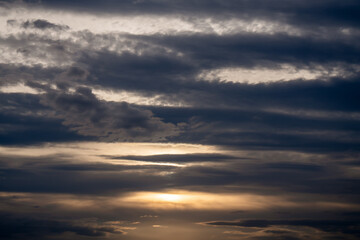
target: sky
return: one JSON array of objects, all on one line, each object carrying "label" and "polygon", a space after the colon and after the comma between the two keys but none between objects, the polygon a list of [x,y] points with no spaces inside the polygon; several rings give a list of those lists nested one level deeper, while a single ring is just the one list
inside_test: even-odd
[{"label": "sky", "polygon": [[360,3],[356,0],[182,0],[75,0],[0,0],[0,239],[53,240],[307,240],[360,240]]}]

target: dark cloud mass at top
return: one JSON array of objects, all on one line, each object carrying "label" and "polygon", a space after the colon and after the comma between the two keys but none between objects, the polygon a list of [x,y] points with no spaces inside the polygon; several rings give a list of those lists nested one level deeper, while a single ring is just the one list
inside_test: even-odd
[{"label": "dark cloud mass at top", "polygon": [[333,0],[309,1],[302,1],[298,0],[289,2],[284,0],[269,1],[259,0],[252,1],[244,0],[239,1],[233,0],[228,0],[222,1],[214,0],[188,1],[190,0],[180,1],[154,0],[148,1],[135,1],[131,0],[123,1],[106,0],[101,3],[95,0],[91,1],[75,1],[45,0],[41,2],[46,6],[61,8],[78,10],[103,11],[109,12],[113,11],[117,12],[135,14],[143,13],[158,14],[172,14],[176,13],[187,14],[211,14],[228,16],[239,15],[243,17],[255,17],[277,19],[286,19],[298,24],[326,24],[338,26],[346,24],[358,26],[359,17],[358,14],[360,9],[356,0],[337,1]]},{"label": "dark cloud mass at top", "polygon": [[287,1],[283,0],[194,0],[178,1],[156,0],[94,1],[42,0],[0,1],[0,239],[123,239],[127,240],[290,239],[343,239],[354,240],[360,237],[359,167],[360,133],[360,2],[356,0]]}]

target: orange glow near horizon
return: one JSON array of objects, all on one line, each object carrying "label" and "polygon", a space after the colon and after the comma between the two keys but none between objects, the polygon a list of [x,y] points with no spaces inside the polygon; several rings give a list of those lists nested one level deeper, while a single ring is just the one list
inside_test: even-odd
[{"label": "orange glow near horizon", "polygon": [[143,210],[178,211],[191,210],[224,211],[247,210],[251,211],[266,210],[277,208],[313,208],[324,209],[360,210],[360,205],[356,204],[320,199],[311,203],[292,200],[285,197],[253,194],[229,193],[220,193],[200,192],[180,190],[171,190],[160,192],[131,192],[124,195],[104,196],[61,194],[25,193],[0,192],[0,197],[11,197],[13,202],[11,206],[4,203],[0,204],[0,210],[12,208],[16,209],[17,204],[31,208],[35,205],[42,206],[42,210],[44,211],[55,206],[65,212],[81,211],[86,211],[90,208],[95,212],[113,211],[117,209],[126,208],[145,209]]},{"label": "orange glow near horizon", "polygon": [[118,204],[131,207],[140,206],[144,208],[167,210],[175,209],[182,210],[190,209],[201,210],[229,210],[244,209],[251,210],[264,209],[276,206],[292,206],[296,204],[280,197],[270,196],[264,196],[253,194],[244,194],[216,193],[172,190],[171,191],[159,192],[134,192],[124,197],[118,198]]}]

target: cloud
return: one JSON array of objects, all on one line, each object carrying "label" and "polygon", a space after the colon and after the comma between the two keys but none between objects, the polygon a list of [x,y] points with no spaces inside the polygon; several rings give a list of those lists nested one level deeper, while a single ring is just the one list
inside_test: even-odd
[{"label": "cloud", "polygon": [[[0,136],[0,143],[3,145],[20,145],[37,144],[47,142],[61,142],[86,140],[91,140],[92,138],[79,135],[65,127],[62,123],[61,119],[57,119],[49,114],[49,109],[41,104],[38,96],[33,94],[1,93],[0,95],[0,99],[2,99],[1,110],[0,117],[1,115],[0,128],[1,129]],[[33,111],[28,111],[30,107]]]},{"label": "cloud", "polygon": [[315,228],[327,232],[340,232],[357,236],[359,236],[360,232],[358,229],[359,225],[358,221],[352,221],[330,220],[244,220],[246,221],[232,222],[211,222],[205,223],[209,225],[220,226],[232,226],[245,227],[254,228],[252,227],[261,228],[266,228],[270,226],[277,226],[281,225],[290,226],[305,226]]},{"label": "cloud", "polygon": [[[243,152],[242,156],[237,156],[213,154],[153,155],[120,157],[104,156],[98,155],[110,150],[98,150],[89,154],[85,149],[85,155],[71,153],[59,154],[65,150],[60,146],[57,154],[40,156],[4,155],[0,156],[0,175],[4,179],[1,187],[2,191],[17,192],[34,192],[100,194],[122,193],[128,191],[157,191],[171,187],[173,188],[188,189],[198,188],[212,192],[229,190],[255,194],[271,193],[275,195],[290,194],[315,194],[298,201],[303,202],[319,200],[317,202],[339,201],[328,196],[341,192],[343,198],[354,203],[353,194],[357,194],[357,187],[359,183],[355,176],[345,175],[347,164],[337,160],[337,156],[317,154],[291,153],[287,154],[280,152],[270,154],[263,151]],[[141,144],[134,144],[139,150],[143,149]],[[328,206],[319,203],[317,208],[322,208]],[[322,194],[328,197],[323,199],[316,194]],[[351,159],[357,156],[342,156]],[[120,147],[122,145],[118,144],[114,146]],[[333,207],[341,207],[340,204]],[[77,147],[82,149],[87,147]],[[308,159],[312,159],[311,164]]]},{"label": "cloud", "polygon": [[112,159],[123,159],[140,161],[161,162],[185,163],[203,162],[222,161],[237,159],[240,159],[237,157],[226,155],[216,154],[212,154],[208,153],[210,154],[164,154],[160,155],[138,156],[134,155],[120,156],[103,156]]},{"label": "cloud", "polygon": [[107,102],[99,100],[89,89],[81,88],[73,92],[69,91],[69,83],[61,81],[58,84],[58,90],[50,90],[41,85],[33,84],[29,84],[40,91],[51,91],[39,95],[33,94],[11,93],[1,93],[0,98],[4,100],[2,102],[1,123],[2,131],[0,134],[0,140],[4,145],[19,144],[35,144],[45,142],[71,141],[86,140],[117,141],[129,141],[151,139],[151,141],[162,141],[167,137],[179,134],[180,128],[175,124],[163,122],[160,118],[155,117],[151,111],[143,108],[131,105],[125,102],[117,103]]},{"label": "cloud", "polygon": [[[35,20],[29,20],[22,23],[21,26],[24,28],[36,28],[41,30],[50,29],[58,31],[62,30],[66,30],[70,28],[69,27],[65,25],[60,25],[54,24],[46,20],[42,19],[39,19]],[[8,20],[8,24],[13,24],[13,20]]]},{"label": "cloud", "polygon": [[62,71],[57,68],[52,68],[46,67],[39,65],[28,67],[30,66],[21,66],[13,64],[6,63],[2,63],[0,66],[1,73],[0,78],[0,86],[7,86],[16,85],[19,83],[23,83],[27,81],[44,81],[47,79],[51,79],[55,78],[55,76],[59,75]]},{"label": "cloud", "polygon": [[[69,38],[61,38],[57,35],[18,34],[4,39],[4,44],[22,56],[14,62],[23,64],[40,63],[45,65],[34,64],[26,65],[2,64],[3,73],[1,83],[5,85],[27,82],[29,86],[40,91],[50,91],[39,98],[44,106],[48,107],[47,114],[42,114],[43,118],[50,120],[50,116],[62,119],[66,128],[75,135],[67,135],[69,139],[100,139],[104,141],[157,141],[171,140],[177,142],[212,144],[250,149],[287,149],[317,152],[330,151],[356,151],[358,144],[357,133],[358,117],[334,120],[329,117],[321,119],[316,117],[290,116],[287,112],[322,112],[326,115],[339,113],[350,116],[359,112],[359,105],[357,100],[358,74],[355,66],[358,62],[358,48],[352,35],[342,38],[318,38],[314,36],[289,36],[285,34],[232,34],[224,36],[213,34],[192,34],[168,35],[154,34],[149,36],[113,33],[105,34],[95,34],[89,31],[69,33]],[[294,79],[288,82],[278,82],[258,84],[235,83],[223,82],[219,79],[209,81],[200,77],[201,72],[215,68],[238,66],[248,69],[264,68],[281,70],[281,65],[285,62],[298,69],[323,69],[324,74],[313,80]],[[124,103],[107,102],[94,95],[95,90],[129,91],[144,98],[156,98],[156,102],[187,108],[160,108],[137,106]],[[328,77],[326,69],[332,69],[335,63],[342,69],[337,76]],[[55,84],[58,90],[42,89],[39,85]],[[57,139],[48,136],[33,142],[53,141]],[[82,110],[77,100],[88,106]],[[17,104],[16,108],[26,109]],[[278,111],[286,114],[271,113]],[[182,122],[187,124],[177,125]],[[60,138],[66,141],[66,137]]]},{"label": "cloud", "polygon": [[[90,162],[81,156],[75,156],[60,154],[37,156],[21,156],[4,155],[0,156],[0,175],[4,180],[1,184],[1,191],[6,192],[55,193],[69,193],[76,194],[80,193],[87,194],[108,194],[112,195],[134,190],[153,190],[165,188],[169,183],[163,180],[167,178],[166,174],[173,171],[178,167],[165,165],[133,165],[109,162],[101,158],[94,162]],[[13,165],[14,161],[17,164]]]},{"label": "cloud", "polygon": [[[236,109],[235,105],[234,107],[230,109],[193,107],[195,108],[171,108],[149,107],[155,114],[161,117],[165,117],[170,121],[180,121],[189,122],[182,134],[177,137],[173,138],[173,141],[212,144],[216,144],[224,146],[232,146],[235,148],[240,146],[244,149],[257,149],[261,148],[284,149],[291,149],[301,151],[319,152],[334,151],[341,151],[345,148],[356,151],[357,139],[353,133],[358,131],[357,128],[358,122],[357,118],[353,118],[351,113],[348,117],[337,115],[331,116],[329,112],[325,112],[324,115],[318,116],[316,111],[312,114],[306,116],[301,113],[295,114],[285,112],[278,112],[269,110],[251,109]],[[275,101],[270,98],[266,101]],[[259,93],[254,90],[254,94]]]},{"label": "cloud", "polygon": [[[355,239],[359,237],[359,189],[360,104],[358,90],[360,86],[359,2],[355,0],[327,1],[206,0],[93,1],[26,0],[0,2],[0,212],[0,238],[9,239],[145,239],[222,239],[226,238],[302,240],[309,239]],[[134,229],[134,225],[122,226],[127,221],[137,224],[133,234],[125,234],[125,229]],[[208,228],[199,227],[193,222],[205,222]],[[212,219],[241,219],[234,221],[209,221]],[[151,226],[169,226],[165,228],[155,228]]]},{"label": "cloud", "polygon": [[49,91],[42,100],[42,103],[51,107],[65,119],[63,124],[69,126],[81,135],[90,136],[95,136],[108,141],[117,141],[150,140],[157,141],[169,136],[177,134],[176,126],[172,124],[163,122],[158,118],[154,117],[150,111],[138,109],[129,105],[128,103],[124,102],[117,104],[106,103],[98,100],[89,88],[76,88],[75,93],[67,92]]},{"label": "cloud", "polygon": [[[301,114],[280,113],[263,110],[229,110],[216,108],[210,109],[198,108],[141,107],[124,103],[116,103],[101,101],[92,93],[72,92],[68,90],[69,82],[58,82],[59,90],[52,90],[47,94],[42,95],[24,94],[0,94],[3,99],[2,124],[10,127],[5,127],[2,133],[3,144],[28,144],[49,141],[98,140],[107,141],[144,139],[154,136],[153,141],[161,141],[166,137],[175,142],[214,144],[236,148],[240,146],[245,149],[289,149],[308,152],[337,152],[345,150],[356,151],[359,140],[356,136],[358,121],[351,112],[327,117],[327,112],[322,116],[313,115],[305,116]],[[262,95],[264,103],[270,102]],[[297,94],[294,87],[294,99]],[[320,103],[320,99],[313,102]],[[145,133],[139,137],[140,132]],[[314,98],[320,98],[318,94]],[[28,111],[31,105],[32,111]],[[130,121],[131,125],[125,125]],[[290,104],[291,100],[285,103]],[[182,125],[178,123],[188,123]],[[326,102],[324,98],[324,106]]]},{"label": "cloud", "polygon": [[172,36],[160,35],[146,38],[150,41],[154,41],[160,44],[164,44],[197,60],[205,67],[213,67],[216,65],[217,68],[224,66],[241,66],[252,67],[258,65],[276,66],[276,63],[282,63],[298,65],[316,63],[327,63],[335,61],[344,61],[356,63],[359,62],[359,58],[356,54],[359,50],[356,40],[351,36],[346,36],[347,42],[342,39],[320,38],[309,36],[290,36],[286,34],[260,34],[247,33],[243,34],[232,34],[224,36],[220,36],[215,34],[186,34],[179,36]]},{"label": "cloud", "polygon": [[[102,237],[106,237],[109,233],[114,234],[123,234],[123,232],[112,227],[104,226],[97,227],[97,226],[86,225],[82,225],[69,221],[62,221],[46,219],[47,220],[41,219],[11,216],[6,215],[2,214],[0,217],[0,237],[3,239],[48,239],[54,236],[58,236],[67,233],[73,233],[77,236],[83,236],[95,238]],[[68,237],[64,236],[64,239],[68,239]]]},{"label": "cloud", "polygon": [[95,12],[99,13],[103,12],[112,13],[120,12],[128,14],[178,14],[218,16],[220,18],[242,17],[243,18],[274,19],[291,23],[295,25],[304,25],[309,26],[313,25],[328,26],[358,26],[358,17],[359,5],[357,1],[353,0],[347,0],[342,2],[334,1],[317,1],[316,3],[309,1],[303,1],[297,0],[290,3],[286,1],[278,1],[271,3],[263,0],[249,1],[244,0],[240,1],[229,0],[221,1],[214,0],[208,1],[203,0],[199,1],[169,1],[165,0],[141,1],[121,1],[107,0],[101,4],[96,1],[79,1],[75,2],[69,1],[47,0],[42,2],[43,6],[55,9],[61,8],[66,10]]}]

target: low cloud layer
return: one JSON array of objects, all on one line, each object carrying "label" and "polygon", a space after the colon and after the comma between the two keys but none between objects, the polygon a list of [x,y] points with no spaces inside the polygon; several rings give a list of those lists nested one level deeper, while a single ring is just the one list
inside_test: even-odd
[{"label": "low cloud layer", "polygon": [[0,216],[1,220],[0,228],[1,232],[0,236],[3,239],[47,239],[50,237],[67,233],[71,233],[75,234],[75,237],[83,236],[90,237],[104,237],[110,233],[117,234],[121,234],[124,232],[114,229],[116,228],[103,226],[104,227],[93,227],[84,225],[84,226],[74,224],[74,223],[63,221],[55,221],[43,220],[28,218],[21,218],[11,217],[4,215],[6,216]]}]

